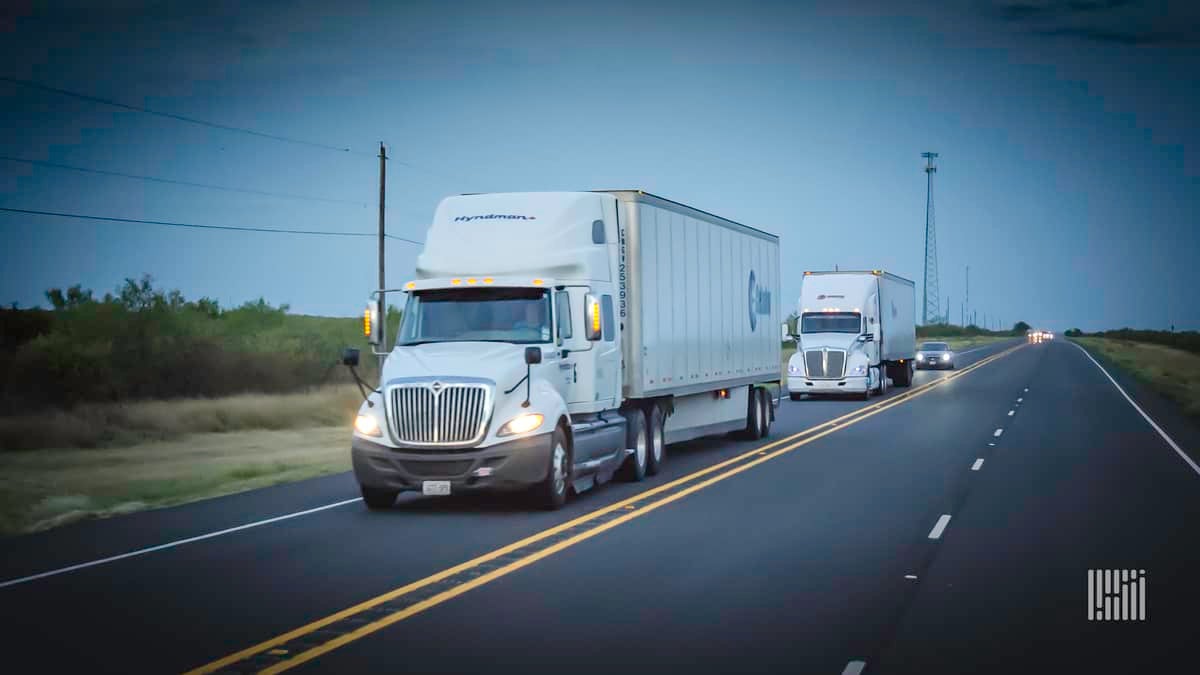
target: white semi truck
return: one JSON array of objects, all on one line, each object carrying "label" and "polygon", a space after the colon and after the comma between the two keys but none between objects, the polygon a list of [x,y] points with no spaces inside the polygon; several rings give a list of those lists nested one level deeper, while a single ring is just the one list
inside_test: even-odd
[{"label": "white semi truck", "polygon": [[799,401],[803,395],[852,394],[867,400],[872,392],[885,394],[889,377],[896,386],[908,387],[912,381],[916,343],[914,282],[880,270],[864,271],[804,272],[794,337],[797,341],[797,351],[789,360],[786,379],[789,398]]},{"label": "white semi truck", "polygon": [[[365,321],[376,345],[382,293],[407,294],[398,336],[382,367],[381,379],[360,408],[352,438],[353,468],[369,508],[387,508],[401,491],[444,494],[483,490],[529,490],[548,509],[562,506],[569,490],[580,492],[620,474],[632,481],[660,471],[670,443],[736,430],[757,439],[768,433],[775,411],[770,389],[780,378],[779,237],[636,189],[611,191],[476,194],[447,197],[438,206],[412,279],[401,288],[375,291]],[[342,360],[354,370],[359,352],[348,348]]]}]

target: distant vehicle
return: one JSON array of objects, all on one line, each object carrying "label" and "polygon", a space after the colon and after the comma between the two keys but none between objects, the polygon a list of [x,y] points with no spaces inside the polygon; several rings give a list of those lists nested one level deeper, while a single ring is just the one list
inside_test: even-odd
[{"label": "distant vehicle", "polygon": [[1032,330],[1027,331],[1027,337],[1030,342],[1037,343],[1053,339],[1054,335],[1052,331],[1039,330]]},{"label": "distant vehicle", "polygon": [[[624,191],[513,193],[452,196],[440,201],[416,264],[415,277],[401,288],[373,292],[364,321],[371,345],[378,345],[382,293],[407,294],[398,337],[382,368],[380,383],[359,409],[351,444],[354,472],[368,508],[390,507],[401,490],[439,495],[475,491],[529,490],[545,508],[560,508],[570,490],[581,492],[620,475],[634,481],[661,470],[667,444],[736,430],[754,439],[767,436],[776,411],[768,387],[780,379],[779,237],[639,190]],[[358,351],[346,350],[344,364],[357,365]]]},{"label": "distant vehicle", "polygon": [[800,310],[797,326],[798,349],[788,363],[787,386],[791,400],[800,400],[803,394],[853,394],[865,400],[873,393],[886,394],[889,377],[896,386],[911,386],[915,351],[915,284],[911,281],[880,270],[805,272],[801,284]]},{"label": "distant vehicle", "polygon": [[924,342],[916,355],[916,369],[955,369],[955,355],[946,342]]}]

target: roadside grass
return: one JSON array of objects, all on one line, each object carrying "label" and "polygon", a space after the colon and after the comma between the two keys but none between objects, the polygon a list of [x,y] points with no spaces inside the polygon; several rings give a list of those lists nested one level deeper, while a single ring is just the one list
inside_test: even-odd
[{"label": "roadside grass", "polygon": [[1155,344],[1108,338],[1074,337],[1070,339],[1080,344],[1094,354],[1101,356],[1132,375],[1136,379],[1178,403],[1186,414],[1195,419],[1200,419],[1200,354]]},{"label": "roadside grass", "polygon": [[5,536],[48,529],[88,518],[99,518],[166,506],[350,470],[349,424],[298,429],[237,431],[195,434],[172,440],[105,449],[45,449],[34,452],[0,452],[0,534]]},{"label": "roadside grass", "polygon": [[68,410],[50,409],[43,412],[0,417],[0,449],[14,451],[56,448],[100,449],[132,446],[145,443],[179,439],[191,434],[220,433],[254,430],[287,430],[338,426],[349,429],[362,397],[353,385],[330,385],[303,392],[284,394],[241,394],[223,397],[141,401],[122,404],[83,404]]}]

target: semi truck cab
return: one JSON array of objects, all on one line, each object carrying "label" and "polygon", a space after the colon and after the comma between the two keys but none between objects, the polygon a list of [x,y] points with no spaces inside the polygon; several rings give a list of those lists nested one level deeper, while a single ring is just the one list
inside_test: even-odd
[{"label": "semi truck cab", "polygon": [[[367,506],[389,507],[402,490],[441,495],[480,490],[530,490],[543,506],[559,508],[570,490],[582,492],[619,474],[636,481],[659,471],[667,443],[740,429],[753,439],[766,435],[775,411],[763,384],[778,378],[779,340],[768,328],[778,318],[778,237],[640,191],[490,193],[449,197],[440,202],[411,279],[398,289],[382,289],[373,295],[365,317],[368,328],[379,324],[383,294],[400,292],[407,297],[393,349],[385,351],[379,386],[371,389],[359,411],[351,444],[352,463]],[[710,318],[701,313],[713,297],[725,298]],[[357,365],[357,354],[346,354],[347,365]]]},{"label": "semi truck cab", "polygon": [[804,272],[795,333],[798,351],[789,359],[787,381],[790,399],[799,401],[804,395],[851,394],[866,399],[873,392],[885,394],[889,380],[902,387],[911,384],[913,355],[915,350],[914,296],[912,282],[879,270],[859,272]]}]

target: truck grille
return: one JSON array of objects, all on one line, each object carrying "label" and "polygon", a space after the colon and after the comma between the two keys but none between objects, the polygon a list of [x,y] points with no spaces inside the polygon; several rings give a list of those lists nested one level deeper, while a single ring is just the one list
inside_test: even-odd
[{"label": "truck grille", "polygon": [[416,383],[396,386],[391,389],[389,421],[397,441],[405,444],[442,447],[446,446],[475,445],[485,435],[490,398],[488,386],[483,384],[466,384]]},{"label": "truck grille", "polygon": [[822,349],[814,349],[805,352],[806,375],[811,378],[832,379],[841,379],[844,375],[844,371],[846,352],[842,350]]}]

